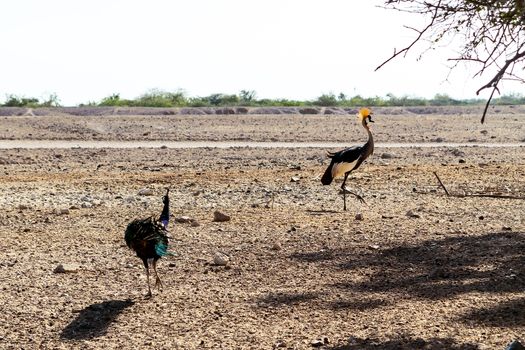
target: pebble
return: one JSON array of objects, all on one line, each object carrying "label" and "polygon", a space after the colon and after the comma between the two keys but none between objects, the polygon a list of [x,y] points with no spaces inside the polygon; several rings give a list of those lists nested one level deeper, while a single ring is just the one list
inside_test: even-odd
[{"label": "pebble", "polygon": [[219,266],[226,266],[229,264],[230,258],[225,254],[220,252],[216,252],[213,257],[213,264]]},{"label": "pebble", "polygon": [[324,345],[329,344],[329,341],[328,337],[323,337],[321,338],[315,339],[311,341],[311,346],[314,347],[320,347]]},{"label": "pebble", "polygon": [[391,153],[382,153],[380,157],[383,159],[393,159],[395,156]]},{"label": "pebble", "polygon": [[300,177],[296,176],[292,176],[290,181],[293,182],[298,182],[300,181]]},{"label": "pebble", "polygon": [[271,248],[272,250],[277,251],[281,250],[282,248],[280,243],[276,242],[275,244],[274,242]]},{"label": "pebble", "polygon": [[57,265],[53,271],[55,273],[73,273],[78,272],[78,271],[80,267],[78,264],[71,263],[69,264],[61,264]]},{"label": "pebble", "polygon": [[359,220],[360,221],[364,220],[363,214],[361,213],[357,213],[355,216],[355,220]]},{"label": "pebble", "polygon": [[65,215],[69,214],[69,208],[59,208],[61,209],[56,209],[55,212],[57,215]]},{"label": "pebble", "polygon": [[152,196],[153,194],[153,190],[149,188],[144,188],[140,190],[139,189],[138,195],[143,196]]},{"label": "pebble", "polygon": [[215,211],[214,214],[214,222],[226,222],[231,220],[231,218],[230,216],[219,211]]},{"label": "pebble", "polygon": [[192,222],[193,219],[191,217],[187,216],[179,216],[174,219],[175,222],[180,223],[188,223]]},{"label": "pebble", "polygon": [[413,218],[420,218],[421,216],[419,214],[415,213],[411,210],[409,210],[408,212],[407,210],[406,216]]}]

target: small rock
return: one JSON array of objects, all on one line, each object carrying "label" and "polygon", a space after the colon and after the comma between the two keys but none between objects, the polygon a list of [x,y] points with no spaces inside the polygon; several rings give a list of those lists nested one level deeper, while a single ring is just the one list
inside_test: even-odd
[{"label": "small rock", "polygon": [[375,244],[367,246],[370,248],[368,249],[377,250],[381,247],[379,245]]},{"label": "small rock", "polygon": [[153,194],[153,190],[149,188],[144,188],[140,190],[139,189],[138,195],[143,196],[152,196]]},{"label": "small rock", "polygon": [[282,248],[280,244],[281,243],[276,242],[274,243],[273,244],[271,248],[272,250],[277,251],[281,250]]},{"label": "small rock", "polygon": [[19,206],[18,204],[18,209],[21,210],[25,210],[29,209],[29,206],[24,204],[20,204]]},{"label": "small rock", "polygon": [[187,216],[186,216],[175,217],[174,221],[178,223],[188,223],[192,222],[193,219],[191,217]]},{"label": "small rock", "polygon": [[363,214],[361,213],[357,213],[355,216],[355,220],[359,220],[360,221],[364,220]]},{"label": "small rock", "polygon": [[323,337],[311,341],[311,346],[314,347],[320,347],[324,345],[329,344],[329,340],[328,337]]},{"label": "small rock", "polygon": [[226,266],[229,264],[230,258],[225,254],[220,252],[216,252],[214,255],[213,260],[213,264],[219,266]]},{"label": "small rock", "polygon": [[286,342],[283,340],[278,340],[274,343],[273,348],[275,349],[282,348],[286,348],[287,346]]},{"label": "small rock", "polygon": [[193,219],[191,222],[190,226],[193,227],[199,227],[200,225],[200,223],[196,220]]},{"label": "small rock", "polygon": [[481,130],[480,133],[484,135],[485,135],[489,132],[486,130]]},{"label": "small rock", "polygon": [[504,231],[512,231],[512,228],[508,226],[503,226],[502,229]]},{"label": "small rock", "polygon": [[466,159],[459,159],[459,161],[458,162],[462,164],[467,162],[464,160]]},{"label": "small rock", "polygon": [[53,271],[55,273],[73,273],[78,272],[79,268],[80,268],[79,265],[72,263],[70,264],[61,264],[57,265]]},{"label": "small rock", "polygon": [[298,176],[293,176],[290,181],[292,182],[296,182],[300,181],[300,177]]},{"label": "small rock", "polygon": [[391,153],[382,153],[380,157],[383,159],[393,159],[395,156]]},{"label": "small rock", "polygon": [[407,210],[406,216],[413,218],[418,218],[422,217],[420,215],[416,213],[411,210],[409,210],[408,212]]},{"label": "small rock", "polygon": [[214,214],[214,222],[226,222],[231,220],[231,218],[230,216],[223,213],[219,211],[215,211]]},{"label": "small rock", "polygon": [[65,215],[69,214],[69,208],[59,208],[61,209],[56,209],[55,212],[57,215]]},{"label": "small rock", "polygon": [[80,200],[83,202],[92,202],[93,200],[93,198],[87,195],[85,196],[83,196]]},{"label": "small rock", "polygon": [[92,208],[93,206],[93,204],[89,202],[83,202],[81,205],[82,208]]}]

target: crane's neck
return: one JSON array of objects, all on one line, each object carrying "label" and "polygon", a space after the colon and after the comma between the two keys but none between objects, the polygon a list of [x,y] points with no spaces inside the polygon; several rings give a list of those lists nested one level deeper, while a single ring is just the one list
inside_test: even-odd
[{"label": "crane's neck", "polygon": [[366,122],[365,118],[363,118],[362,123],[363,128],[366,130],[368,136],[368,140],[366,144],[373,149],[374,145],[373,135],[372,134],[369,127],[368,126]]}]

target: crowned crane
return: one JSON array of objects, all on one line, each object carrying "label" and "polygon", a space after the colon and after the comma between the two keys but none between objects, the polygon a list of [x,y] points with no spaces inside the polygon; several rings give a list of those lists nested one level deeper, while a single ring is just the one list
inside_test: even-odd
[{"label": "crowned crane", "polygon": [[346,193],[352,194],[362,202],[364,203],[364,199],[359,195],[350,191],[346,186],[346,182],[348,177],[351,172],[359,168],[364,161],[374,152],[374,143],[372,134],[368,125],[368,122],[374,122],[371,118],[372,114],[368,108],[361,108],[358,114],[358,117],[361,124],[366,131],[368,136],[368,141],[363,145],[350,147],[334,153],[327,152],[327,156],[331,158],[331,162],[321,179],[322,185],[330,185],[333,179],[344,174],[344,179],[341,188],[343,192],[344,205],[344,209],[346,212]]},{"label": "crowned crane", "polygon": [[163,287],[162,283],[156,269],[157,261],[162,257],[168,255],[172,255],[168,250],[168,233],[167,229],[169,221],[169,189],[167,189],[166,194],[163,198],[163,209],[159,218],[157,219],[150,217],[143,219],[136,219],[129,223],[125,232],[125,240],[128,247],[136,252],[137,256],[142,259],[146,272],[148,288],[147,298],[152,296],[150,284],[150,272],[149,267],[152,266],[156,278],[155,287]]}]

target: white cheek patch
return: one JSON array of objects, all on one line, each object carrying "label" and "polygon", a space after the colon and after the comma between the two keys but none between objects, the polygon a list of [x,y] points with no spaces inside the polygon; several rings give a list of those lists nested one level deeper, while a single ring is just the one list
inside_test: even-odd
[{"label": "white cheek patch", "polygon": [[338,177],[343,175],[347,172],[351,170],[352,170],[356,163],[356,161],[349,163],[344,162],[335,164],[332,169],[332,176],[333,178]]}]

